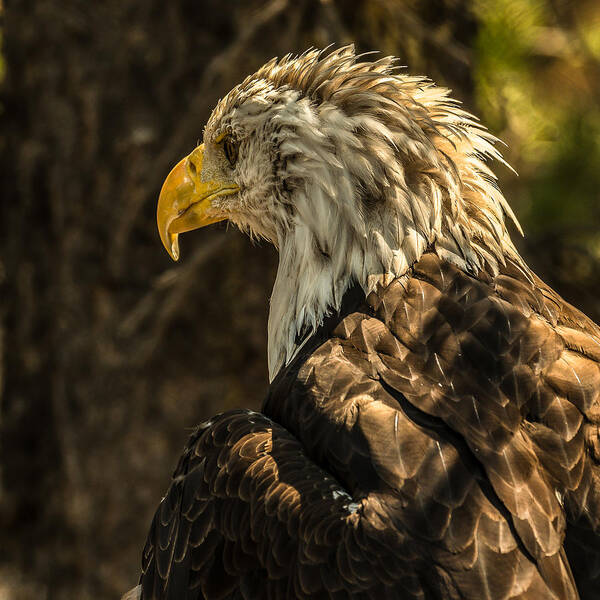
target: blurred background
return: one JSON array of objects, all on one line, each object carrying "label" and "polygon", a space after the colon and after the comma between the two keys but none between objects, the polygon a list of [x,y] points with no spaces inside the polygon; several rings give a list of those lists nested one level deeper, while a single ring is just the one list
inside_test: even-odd
[{"label": "blurred background", "polygon": [[354,41],[358,48],[398,55],[411,73],[426,74],[445,86],[508,145],[504,153],[519,175],[495,164],[503,189],[528,235],[517,242],[533,269],[570,301],[600,321],[600,3],[596,0],[313,0],[103,0],[15,0],[0,8],[2,45],[0,61],[0,199],[0,600],[114,599],[135,584],[147,529],[191,428],[210,414],[240,406],[259,407],[267,385],[266,328],[269,295],[277,265],[273,248],[253,245],[237,231],[219,225],[182,238],[182,260],[175,265],[161,246],[155,227],[155,207],[160,187],[171,166],[195,147],[210,111],[220,96],[274,55]]}]

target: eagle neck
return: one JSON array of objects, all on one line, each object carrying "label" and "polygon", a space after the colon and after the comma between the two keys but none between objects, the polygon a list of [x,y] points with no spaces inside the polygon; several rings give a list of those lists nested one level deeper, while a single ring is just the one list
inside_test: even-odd
[{"label": "eagle neck", "polygon": [[[355,279],[348,268],[353,261],[334,261],[319,245],[312,231],[299,223],[279,244],[279,265],[271,297],[268,327],[268,359],[270,380],[273,380],[280,369],[291,361],[303,344],[317,329],[328,315],[339,312],[344,295]],[[355,253],[356,249],[348,248],[350,254]]]}]

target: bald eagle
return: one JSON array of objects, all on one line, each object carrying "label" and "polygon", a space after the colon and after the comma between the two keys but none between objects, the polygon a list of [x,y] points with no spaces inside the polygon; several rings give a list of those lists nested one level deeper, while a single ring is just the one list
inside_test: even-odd
[{"label": "bald eagle", "polygon": [[347,47],[330,52],[311,51],[270,61],[220,100],[205,127],[203,143],[174,167],[161,190],[156,219],[162,241],[172,258],[179,258],[178,234],[225,219],[279,251],[279,266],[271,298],[268,331],[269,388],[260,413],[240,409],[213,417],[194,431],[154,518],[143,555],[143,572],[135,595],[147,600],[323,598],[473,600],[600,599],[600,328],[540,280],[525,263],[510,239],[505,220],[517,222],[485,160],[502,160],[492,135],[429,79],[399,73],[391,56],[374,60]]}]

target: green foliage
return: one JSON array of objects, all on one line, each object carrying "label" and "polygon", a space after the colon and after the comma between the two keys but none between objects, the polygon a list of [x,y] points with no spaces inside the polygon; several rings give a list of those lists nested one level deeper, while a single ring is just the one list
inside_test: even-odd
[{"label": "green foliage", "polygon": [[525,230],[533,233],[560,229],[585,244],[597,255],[600,247],[600,209],[597,171],[600,164],[600,107],[598,100],[600,89],[600,5],[593,0],[582,1],[576,9],[547,0],[474,0],[474,11],[480,24],[475,46],[475,90],[478,110],[484,122],[509,145],[508,158],[522,176],[516,198]]}]

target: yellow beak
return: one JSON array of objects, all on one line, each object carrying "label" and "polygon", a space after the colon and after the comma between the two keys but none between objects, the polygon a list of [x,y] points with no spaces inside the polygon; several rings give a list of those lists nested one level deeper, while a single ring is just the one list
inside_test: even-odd
[{"label": "yellow beak", "polygon": [[211,202],[214,198],[232,194],[238,191],[239,187],[232,182],[214,181],[201,181],[205,145],[201,144],[192,153],[180,161],[172,170],[163,184],[160,194],[157,209],[157,223],[161,241],[173,260],[178,260],[179,254],[178,234],[205,226],[223,220],[227,218],[211,211],[212,206]]}]

